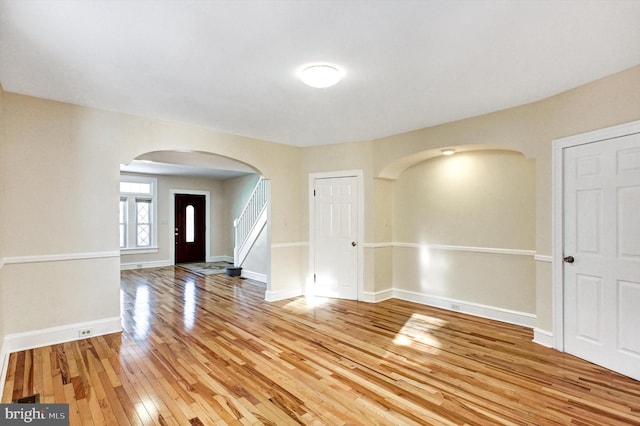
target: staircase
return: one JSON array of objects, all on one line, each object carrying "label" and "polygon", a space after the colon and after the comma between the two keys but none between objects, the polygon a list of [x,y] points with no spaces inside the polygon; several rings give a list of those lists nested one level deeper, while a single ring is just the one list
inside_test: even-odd
[{"label": "staircase", "polygon": [[266,179],[260,179],[253,191],[245,207],[239,217],[234,220],[235,233],[234,266],[238,268],[242,265],[260,233],[266,224],[267,220],[268,188]]}]

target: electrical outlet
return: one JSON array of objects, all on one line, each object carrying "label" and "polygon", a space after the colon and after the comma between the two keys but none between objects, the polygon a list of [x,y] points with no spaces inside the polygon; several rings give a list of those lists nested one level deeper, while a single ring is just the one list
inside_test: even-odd
[{"label": "electrical outlet", "polygon": [[81,329],[83,330],[78,330],[78,337],[83,338],[84,338],[88,337],[92,335],[92,329]]},{"label": "electrical outlet", "polygon": [[459,310],[461,309],[459,304],[451,304],[451,310],[457,311],[461,311]]}]

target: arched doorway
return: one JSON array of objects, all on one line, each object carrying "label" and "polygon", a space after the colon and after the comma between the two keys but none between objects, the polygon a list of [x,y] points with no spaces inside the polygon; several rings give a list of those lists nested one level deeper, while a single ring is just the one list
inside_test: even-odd
[{"label": "arched doorway", "polygon": [[[383,177],[379,185],[387,200],[379,210],[381,226],[387,224],[392,231],[389,243],[377,243],[375,248],[389,251],[389,267],[394,297],[531,327],[535,326],[536,292],[535,238],[536,222],[536,172],[535,161],[514,150],[484,145],[460,145],[434,148],[406,156],[383,167],[378,178]],[[455,155],[442,155],[443,148],[455,148]]]},{"label": "arched doorway", "polygon": [[[190,258],[186,261],[202,261],[206,263],[224,262],[234,264],[234,223],[251,196],[254,188],[264,178],[258,169],[235,159],[207,152],[163,150],[149,152],[139,155],[128,164],[121,166],[121,180],[149,178],[156,190],[155,199],[149,214],[153,219],[149,228],[151,236],[146,246],[139,247],[134,244],[123,248],[121,239],[121,269],[132,269],[171,265],[181,261],[177,248],[184,239],[187,245],[199,241],[203,243],[202,259]],[[258,249],[265,244],[258,244],[253,257],[248,257],[252,269],[245,270],[249,277],[267,283],[271,252]],[[175,208],[179,205],[187,209],[196,203],[176,204],[176,197],[202,198],[200,206],[203,218],[201,227],[190,228],[182,223],[188,215],[178,215]],[[264,226],[263,234],[255,237],[268,240],[268,226]],[[123,210],[121,206],[121,229],[127,225],[123,223]],[[197,234],[199,228],[203,234],[200,239]],[[129,223],[129,230],[135,224]]]}]

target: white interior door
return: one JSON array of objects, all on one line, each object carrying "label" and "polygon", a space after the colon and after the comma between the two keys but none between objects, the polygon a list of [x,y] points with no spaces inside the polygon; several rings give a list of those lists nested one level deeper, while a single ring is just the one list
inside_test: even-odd
[{"label": "white interior door", "polygon": [[564,201],[564,236],[564,339],[565,351],[634,378],[640,380],[640,133],[568,148],[564,152]]},{"label": "white interior door", "polygon": [[314,180],[314,222],[313,226],[314,238],[314,293],[318,296],[357,300],[358,296],[357,280],[358,276],[358,179],[354,177],[338,177],[334,178],[318,178]]}]

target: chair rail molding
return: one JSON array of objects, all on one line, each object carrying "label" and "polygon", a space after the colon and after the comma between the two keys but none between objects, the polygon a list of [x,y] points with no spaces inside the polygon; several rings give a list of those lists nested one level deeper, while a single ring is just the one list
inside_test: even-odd
[{"label": "chair rail molding", "polygon": [[115,251],[91,252],[67,253],[37,255],[15,256],[11,256],[0,258],[0,268],[6,265],[13,264],[22,264],[48,262],[71,261],[77,260],[94,259],[109,258],[120,257],[120,250],[113,250]]},{"label": "chair rail molding", "polygon": [[500,254],[505,255],[530,256],[533,257],[536,255],[536,250],[507,248],[486,247],[472,246],[449,245],[433,244],[427,244],[403,242],[381,242],[379,243],[364,243],[364,248],[375,248],[398,247],[421,249],[427,249],[445,251],[458,251],[478,253]]}]

